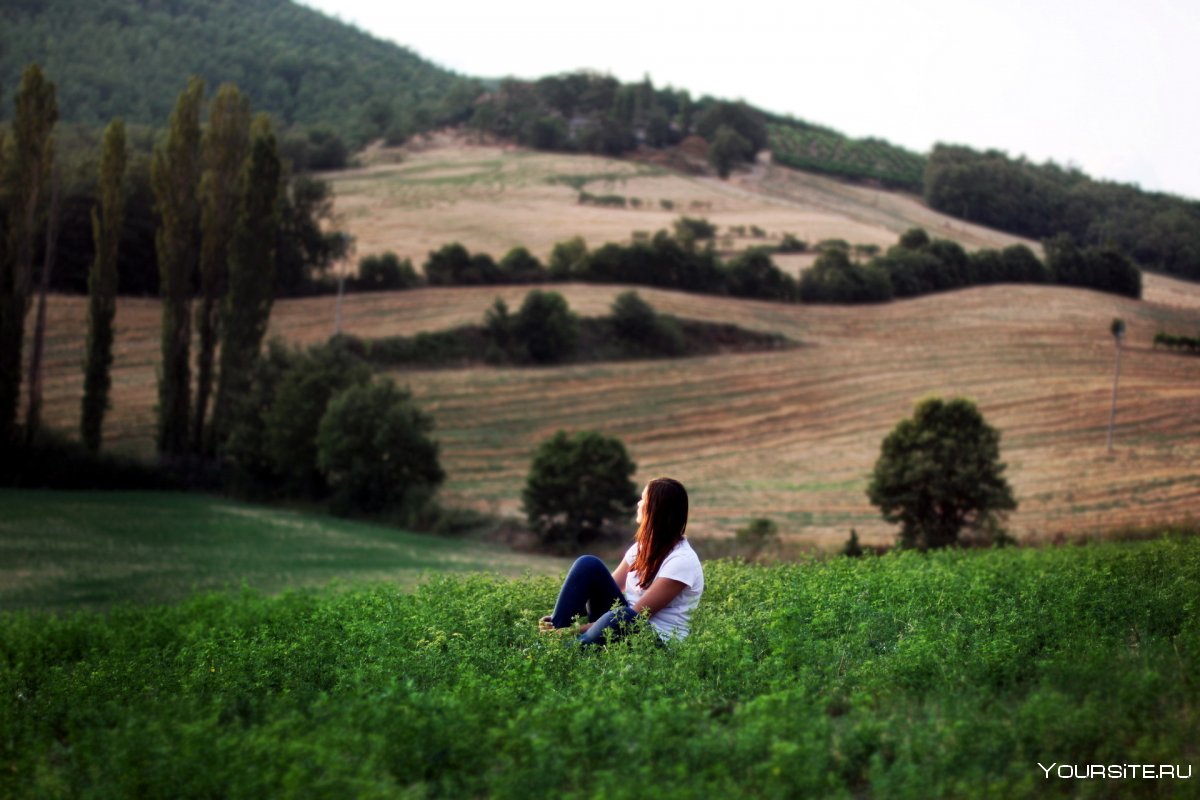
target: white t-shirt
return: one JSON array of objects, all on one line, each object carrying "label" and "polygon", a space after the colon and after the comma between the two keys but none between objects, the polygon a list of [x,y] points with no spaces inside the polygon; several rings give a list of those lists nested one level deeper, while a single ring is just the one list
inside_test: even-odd
[{"label": "white t-shirt", "polygon": [[[685,638],[688,634],[691,614],[698,604],[704,587],[703,570],[699,559],[685,537],[670,551],[658,571],[656,578],[668,578],[685,584],[685,588],[669,603],[650,617],[650,623],[661,638]],[[638,574],[632,569],[638,550],[636,541],[626,552],[624,559],[630,568],[625,581],[624,594],[631,607],[646,593],[640,588]]]}]

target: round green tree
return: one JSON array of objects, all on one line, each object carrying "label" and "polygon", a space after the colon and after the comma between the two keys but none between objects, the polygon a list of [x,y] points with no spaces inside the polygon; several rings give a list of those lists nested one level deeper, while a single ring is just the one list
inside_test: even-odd
[{"label": "round green tree", "polygon": [[317,434],[318,464],[334,493],[334,506],[344,510],[377,511],[423,497],[443,481],[444,475],[438,460],[438,445],[429,435],[433,428],[433,420],[412,403],[410,393],[399,389],[389,380],[347,388],[331,400],[320,423]]},{"label": "round green tree", "polygon": [[514,320],[513,333],[517,343],[531,361],[538,363],[552,363],[564,360],[574,353],[578,342],[578,322],[562,295],[556,292],[546,292],[535,290],[528,293]]},{"label": "round green tree", "polygon": [[594,537],[606,523],[625,519],[632,513],[638,498],[637,488],[631,479],[636,467],[619,439],[589,430],[572,435],[560,431],[541,444],[535,454],[522,496],[529,525],[545,543],[568,546],[578,544]]},{"label": "round green tree", "polygon": [[930,398],[918,403],[912,418],[902,420],[884,440],[867,493],[887,521],[900,524],[900,545],[924,550],[956,544],[962,530],[995,531],[997,518],[1018,506],[1004,475],[1005,466],[999,459],[999,433],[986,422],[971,400],[953,399]]}]

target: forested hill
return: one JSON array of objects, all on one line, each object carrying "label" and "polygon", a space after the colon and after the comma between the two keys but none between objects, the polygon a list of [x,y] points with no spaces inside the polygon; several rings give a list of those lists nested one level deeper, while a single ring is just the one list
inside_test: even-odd
[{"label": "forested hill", "polygon": [[28,62],[37,61],[56,84],[62,121],[101,126],[117,115],[131,122],[162,126],[191,74],[201,75],[213,91],[221,82],[234,82],[251,97],[256,109],[272,112],[283,126],[327,126],[353,145],[378,136],[402,134],[406,126],[429,123],[453,88],[457,77],[406,50],[287,0],[0,0],[0,90],[6,100],[0,118],[10,114],[9,101]]}]

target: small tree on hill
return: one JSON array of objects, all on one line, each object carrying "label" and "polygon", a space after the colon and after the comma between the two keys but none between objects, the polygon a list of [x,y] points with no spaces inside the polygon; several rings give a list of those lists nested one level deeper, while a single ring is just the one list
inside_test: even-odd
[{"label": "small tree on hill", "polygon": [[755,150],[750,141],[729,126],[722,125],[717,131],[709,149],[708,158],[710,163],[717,171],[721,178],[727,178],[736,163],[753,160]]},{"label": "small tree on hill", "polygon": [[340,511],[360,510],[370,512],[422,501],[445,477],[438,460],[438,445],[429,435],[433,428],[433,420],[412,403],[410,392],[398,389],[390,380],[353,386],[332,398],[320,422],[317,434],[317,462],[334,493],[334,509]]},{"label": "small tree on hill", "polygon": [[544,543],[558,545],[574,545],[594,537],[606,523],[625,519],[631,514],[637,501],[637,489],[631,478],[636,468],[621,440],[592,431],[580,432],[573,435],[560,431],[540,445],[534,457],[522,496],[528,522]]},{"label": "small tree on hill", "polygon": [[902,420],[885,439],[867,492],[872,503],[879,507],[885,520],[901,524],[900,545],[924,550],[956,544],[964,527],[995,534],[997,517],[1018,507],[1003,473],[1006,466],[999,460],[999,433],[989,425],[970,400],[930,398],[918,404],[911,419]]},{"label": "small tree on hill", "polygon": [[549,363],[561,361],[573,354],[578,342],[578,322],[562,295],[556,292],[544,292],[535,290],[528,293],[514,320],[513,333],[517,344],[534,363]]}]

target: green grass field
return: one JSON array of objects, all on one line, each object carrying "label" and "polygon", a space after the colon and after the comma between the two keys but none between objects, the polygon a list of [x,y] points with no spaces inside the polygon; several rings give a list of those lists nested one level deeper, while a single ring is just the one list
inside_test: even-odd
[{"label": "green grass field", "polygon": [[122,601],[149,602],[178,600],[198,590],[248,587],[265,592],[344,581],[385,581],[409,588],[430,573],[489,571],[511,576],[560,572],[566,563],[559,559],[520,555],[498,546],[411,533],[319,515],[311,515],[190,494],[139,492],[61,492],[0,490],[0,610],[103,608]]},{"label": "green grass field", "polygon": [[[411,591],[381,584],[266,597],[253,593],[200,595],[177,604],[122,606],[106,614],[0,613],[0,797],[447,797],[897,797],[1195,797],[1200,736],[1200,538],[1061,548],[902,554],[765,567],[706,561],[706,589],[687,641],[658,649],[643,630],[626,643],[587,653],[536,631],[536,618],[554,603],[557,578],[439,577]],[[1171,764],[1191,779],[1066,779],[1044,773],[1038,764]]]}]

